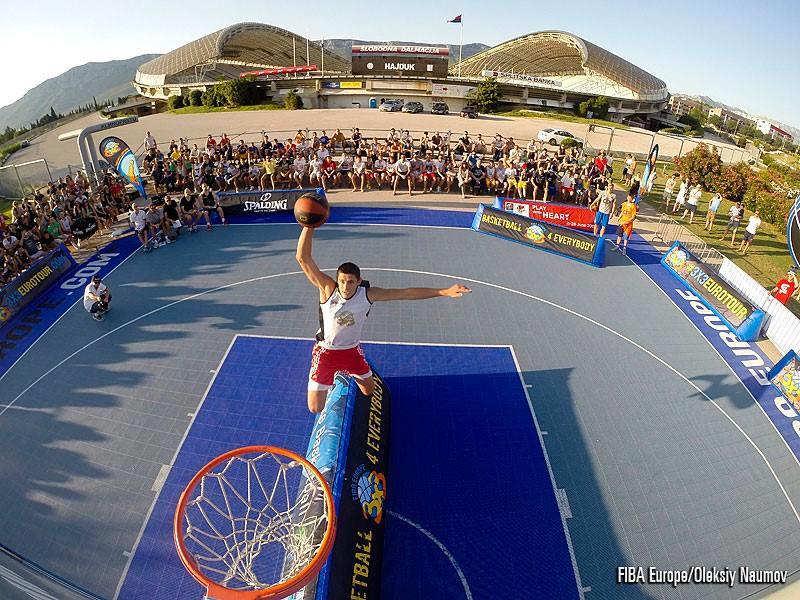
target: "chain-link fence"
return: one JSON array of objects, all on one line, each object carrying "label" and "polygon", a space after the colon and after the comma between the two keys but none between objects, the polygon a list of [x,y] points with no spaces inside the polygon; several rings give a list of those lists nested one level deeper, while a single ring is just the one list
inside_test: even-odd
[{"label": "chain-link fence", "polygon": [[46,159],[40,159],[18,164],[6,165],[0,168],[0,197],[11,199],[20,199],[33,193],[52,180],[52,175]]},{"label": "chain-link fence", "polygon": [[639,160],[646,159],[655,144],[659,144],[659,157],[663,160],[671,160],[676,157],[680,157],[691,151],[702,144],[716,148],[723,163],[732,163],[751,160],[751,154],[748,150],[724,144],[708,139],[695,139],[661,133],[622,128],[618,128],[602,125],[588,125],[585,132],[585,152],[593,153],[603,149],[610,153],[615,157],[622,157],[629,153]]}]

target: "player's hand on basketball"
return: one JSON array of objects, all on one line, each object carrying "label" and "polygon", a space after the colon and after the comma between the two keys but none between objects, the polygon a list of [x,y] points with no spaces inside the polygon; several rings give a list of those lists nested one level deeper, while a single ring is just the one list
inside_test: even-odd
[{"label": "player's hand on basketball", "polygon": [[455,284],[444,290],[444,295],[448,297],[457,298],[462,297],[464,294],[471,293],[471,289],[461,284]]}]

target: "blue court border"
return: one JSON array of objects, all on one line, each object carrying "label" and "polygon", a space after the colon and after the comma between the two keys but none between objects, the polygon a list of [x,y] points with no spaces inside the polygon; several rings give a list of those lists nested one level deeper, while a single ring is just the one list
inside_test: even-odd
[{"label": "blue court border", "polygon": [[[471,346],[388,343],[364,343],[365,351],[393,392],[388,509],[402,515],[401,519],[387,519],[382,599],[402,599],[418,561],[441,579],[438,593],[432,586],[426,600],[449,600],[465,596],[460,578],[441,549],[407,523],[420,523],[457,557],[475,600],[495,598],[498,577],[513,597],[582,598],[575,565],[555,493],[549,464],[513,351],[509,346]],[[237,446],[269,443],[304,452],[314,423],[305,406],[305,385],[312,340],[236,335],[223,358],[180,447],[165,482],[153,505],[117,596],[121,600],[162,597],[196,600],[203,592],[180,564],[172,542],[172,515],[184,483],[210,458]],[[490,554],[482,551],[482,543],[504,529],[507,552]],[[480,425],[497,434],[482,440]],[[439,411],[448,412],[452,418],[442,422]]]}]

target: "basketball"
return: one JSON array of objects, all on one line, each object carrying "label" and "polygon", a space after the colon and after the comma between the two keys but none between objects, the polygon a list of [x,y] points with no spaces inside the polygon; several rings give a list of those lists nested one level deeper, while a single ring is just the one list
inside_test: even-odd
[{"label": "basketball", "polygon": [[329,206],[326,197],[313,192],[302,195],[297,201],[294,206],[294,216],[297,222],[305,227],[314,228],[319,227],[325,223],[329,216]]}]

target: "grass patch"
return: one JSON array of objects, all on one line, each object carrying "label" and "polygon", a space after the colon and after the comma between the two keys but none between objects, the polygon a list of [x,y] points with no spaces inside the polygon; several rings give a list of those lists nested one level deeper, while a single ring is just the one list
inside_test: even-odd
[{"label": "grass patch", "polygon": [[0,214],[4,215],[7,223],[10,223],[11,217],[11,213],[12,201],[4,198],[0,198]]},{"label": "grass patch", "polygon": [[521,109],[506,112],[494,113],[501,116],[542,119],[549,119],[568,122],[587,124],[592,124],[609,127],[627,129],[630,127],[620,123],[599,119],[590,119],[571,114],[542,111],[537,111],[525,109]]},{"label": "grass patch", "polygon": [[265,104],[251,105],[235,107],[217,107],[195,106],[190,106],[172,110],[169,112],[176,114],[189,114],[212,113],[238,111],[280,110],[286,110],[282,104],[269,103]]},{"label": "grass patch", "polygon": [[[706,218],[708,205],[713,194],[704,192],[699,203],[693,223],[689,225],[689,216],[680,219],[682,211],[671,216],[688,230],[701,239],[709,246],[716,249],[742,269],[768,290],[772,289],[777,281],[782,279],[792,262],[788,251],[784,225],[771,224],[763,221],[752,244],[744,256],[735,249],[730,247],[730,234],[723,240],[719,239],[728,223],[728,211],[734,203],[724,198],[714,220],[712,232],[708,232],[703,228]],[[666,180],[675,170],[674,165],[668,163],[665,174],[663,166],[657,168],[658,177],[651,193],[641,197],[643,202],[660,212],[664,212],[663,191]],[[747,221],[752,212],[747,210],[736,235],[736,246],[742,239]],[[800,303],[791,298],[786,306],[796,315],[800,317]],[[618,170],[615,160],[614,182],[621,181],[622,164]],[[676,186],[671,203],[673,203],[678,190]]]}]

